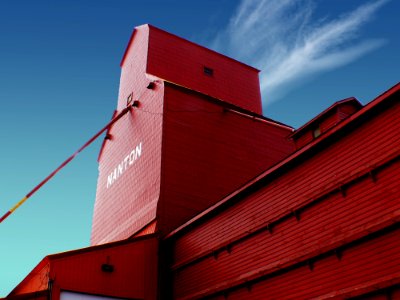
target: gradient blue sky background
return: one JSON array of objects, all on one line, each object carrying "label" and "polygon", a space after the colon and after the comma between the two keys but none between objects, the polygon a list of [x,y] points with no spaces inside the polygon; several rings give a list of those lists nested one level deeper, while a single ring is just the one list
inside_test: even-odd
[{"label": "gradient blue sky background", "polygon": [[[365,104],[398,82],[400,76],[399,1],[317,0],[250,0],[242,1],[220,0],[184,1],[71,0],[67,1],[0,1],[0,139],[0,215],[4,213],[99,129],[108,122],[116,104],[120,72],[119,63],[134,26],[149,23],[188,39],[224,53],[262,69],[261,78],[265,115],[293,126],[298,127],[336,101],[353,95]],[[97,176],[97,157],[101,139],[76,158],[76,159],[24,205],[0,225],[0,296],[6,296],[45,255],[88,246]]]}]

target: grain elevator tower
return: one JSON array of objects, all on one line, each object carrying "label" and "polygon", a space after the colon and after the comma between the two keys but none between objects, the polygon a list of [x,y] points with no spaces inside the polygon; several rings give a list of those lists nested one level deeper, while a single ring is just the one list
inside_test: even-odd
[{"label": "grain elevator tower", "polygon": [[136,107],[109,130],[99,156],[99,174],[91,240],[93,245],[155,232],[168,233],[208,207],[293,151],[293,144],[285,139],[292,131],[290,127],[261,116],[261,103],[258,74],[259,70],[149,25],[144,25],[135,28],[121,63],[121,74],[117,112],[134,103]]}]

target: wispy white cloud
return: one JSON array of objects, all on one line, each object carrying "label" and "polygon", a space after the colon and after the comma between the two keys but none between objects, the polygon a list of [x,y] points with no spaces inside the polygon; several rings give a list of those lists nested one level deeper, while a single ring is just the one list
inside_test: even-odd
[{"label": "wispy white cloud", "polygon": [[376,49],[384,44],[385,40],[364,40],[359,36],[360,30],[365,23],[371,20],[378,9],[389,0],[376,0],[360,6],[352,11],[332,19],[314,19],[316,4],[311,0],[242,0],[235,14],[231,19],[226,29],[220,32],[212,43],[211,47],[235,58],[257,67],[263,71],[260,78],[261,90],[266,103],[270,103],[278,100],[289,90],[317,74],[343,66]]}]

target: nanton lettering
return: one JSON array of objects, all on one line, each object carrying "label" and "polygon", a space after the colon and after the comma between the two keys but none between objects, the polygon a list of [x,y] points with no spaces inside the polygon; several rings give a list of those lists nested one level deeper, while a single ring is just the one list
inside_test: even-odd
[{"label": "nanton lettering", "polygon": [[132,165],[133,165],[136,160],[139,159],[142,153],[142,142],[140,142],[140,144],[136,146],[136,148],[131,151],[114,169],[108,176],[107,179],[107,188],[109,188],[126,170]]}]

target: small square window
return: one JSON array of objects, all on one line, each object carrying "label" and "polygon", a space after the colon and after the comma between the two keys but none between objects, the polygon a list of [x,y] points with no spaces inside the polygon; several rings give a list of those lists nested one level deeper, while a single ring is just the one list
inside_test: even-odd
[{"label": "small square window", "polygon": [[318,128],[314,128],[313,133],[313,138],[316,138],[320,136],[321,134],[321,132],[320,127],[316,127]]},{"label": "small square window", "polygon": [[205,75],[209,76],[213,76],[213,72],[215,71],[211,68],[204,66],[203,71]]}]

